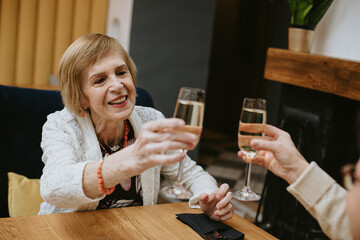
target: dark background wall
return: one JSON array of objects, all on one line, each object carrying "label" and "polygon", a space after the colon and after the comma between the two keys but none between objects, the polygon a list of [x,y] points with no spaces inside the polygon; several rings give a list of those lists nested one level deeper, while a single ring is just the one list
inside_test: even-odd
[{"label": "dark background wall", "polygon": [[208,76],[208,72],[215,7],[215,0],[135,0],[133,8],[133,18],[131,34],[130,53],[138,68],[138,86],[147,89],[153,97],[156,109],[160,110],[166,117],[172,117],[179,88],[184,86],[201,88],[205,89]]},{"label": "dark background wall", "polygon": [[[242,106],[243,98],[248,97],[260,97],[264,98],[268,97],[268,104],[271,104],[273,95],[267,97],[267,82],[263,77],[266,52],[273,38],[275,25],[277,5],[279,1],[259,0],[255,1],[251,0],[218,0],[216,6],[213,40],[211,54],[209,78],[207,84],[207,94],[205,127],[223,133],[236,140],[239,119]],[[268,112],[270,119],[273,112]]]},{"label": "dark background wall", "polygon": [[[137,85],[149,91],[153,98],[155,107],[167,117],[172,117],[179,89],[184,86],[206,89],[206,83],[208,78],[209,64],[215,8],[215,0],[135,0],[133,8],[133,16],[130,46],[130,53],[138,68],[138,74]],[[197,160],[198,150],[198,146],[195,150],[188,152],[192,159]]]}]

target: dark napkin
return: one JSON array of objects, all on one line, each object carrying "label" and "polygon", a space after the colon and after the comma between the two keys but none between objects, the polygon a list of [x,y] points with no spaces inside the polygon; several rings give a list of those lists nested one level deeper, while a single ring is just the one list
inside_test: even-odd
[{"label": "dark napkin", "polygon": [[182,214],[176,214],[177,219],[190,226],[194,230],[203,238],[207,240],[217,239],[237,240],[241,240],[244,238],[244,234],[225,224],[224,223],[212,220],[205,214],[194,214],[184,213]]}]

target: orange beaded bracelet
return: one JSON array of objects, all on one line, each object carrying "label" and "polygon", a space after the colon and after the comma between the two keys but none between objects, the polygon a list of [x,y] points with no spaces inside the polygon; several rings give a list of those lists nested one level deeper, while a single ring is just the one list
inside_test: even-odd
[{"label": "orange beaded bracelet", "polygon": [[101,159],[99,164],[97,170],[96,169],[97,174],[99,189],[101,192],[107,195],[109,195],[114,192],[115,188],[115,186],[108,189],[104,188],[104,186],[102,174],[102,166],[104,162],[104,158],[102,159]]}]

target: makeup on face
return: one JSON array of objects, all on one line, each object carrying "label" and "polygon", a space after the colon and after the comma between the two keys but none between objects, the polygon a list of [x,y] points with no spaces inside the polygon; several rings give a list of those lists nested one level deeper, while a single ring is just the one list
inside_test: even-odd
[{"label": "makeup on face", "polygon": [[117,54],[109,54],[103,56],[95,63],[84,70],[82,76],[82,89],[85,96],[86,104],[90,110],[93,121],[99,120],[114,121],[127,119],[130,115],[135,105],[136,95],[136,91],[131,74],[124,60]]}]

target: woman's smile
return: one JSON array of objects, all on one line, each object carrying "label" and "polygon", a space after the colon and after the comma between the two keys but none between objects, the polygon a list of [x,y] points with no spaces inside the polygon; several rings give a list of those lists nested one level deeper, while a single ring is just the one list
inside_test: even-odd
[{"label": "woman's smile", "polygon": [[108,104],[114,106],[112,107],[121,108],[125,106],[126,106],[127,102],[127,96],[121,96],[109,102]]}]

